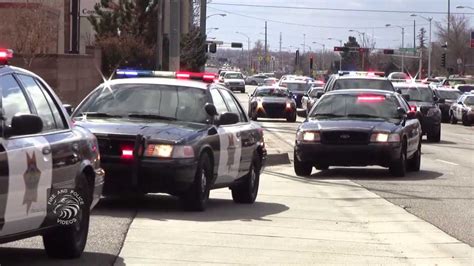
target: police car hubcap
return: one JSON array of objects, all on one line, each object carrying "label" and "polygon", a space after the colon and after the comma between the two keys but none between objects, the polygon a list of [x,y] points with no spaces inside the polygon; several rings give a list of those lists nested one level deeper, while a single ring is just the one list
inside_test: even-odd
[{"label": "police car hubcap", "polygon": [[251,189],[253,190],[255,187],[256,179],[256,175],[254,170],[251,171],[250,181]]},{"label": "police car hubcap", "polygon": [[206,190],[207,182],[204,170],[201,175],[201,191],[204,193]]}]

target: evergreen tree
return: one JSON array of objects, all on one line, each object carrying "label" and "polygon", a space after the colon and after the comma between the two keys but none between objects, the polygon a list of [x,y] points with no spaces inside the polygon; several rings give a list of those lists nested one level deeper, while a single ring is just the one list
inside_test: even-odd
[{"label": "evergreen tree", "polygon": [[342,55],[342,69],[345,70],[357,70],[359,65],[360,65],[359,54],[357,50],[351,49],[352,48],[360,48],[360,46],[357,41],[355,37],[351,36],[349,36],[348,41],[344,45],[345,48],[350,48],[346,51],[342,52],[341,57]]},{"label": "evergreen tree", "polygon": [[426,31],[422,26],[422,29],[421,27],[417,36],[418,40],[418,44],[419,44],[417,48],[420,49],[426,49],[426,44],[425,46],[426,40]]},{"label": "evergreen tree", "polygon": [[200,27],[193,27],[188,34],[184,35],[181,40],[181,52],[180,65],[182,70],[192,71],[199,72],[201,67],[204,66],[207,60],[206,49],[206,40],[204,36],[200,32]]}]

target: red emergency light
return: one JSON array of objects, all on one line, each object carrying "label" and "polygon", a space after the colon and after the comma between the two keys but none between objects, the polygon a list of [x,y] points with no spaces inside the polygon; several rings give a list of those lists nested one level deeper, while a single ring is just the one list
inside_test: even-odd
[{"label": "red emergency light", "polygon": [[13,58],[13,51],[10,49],[8,49],[0,48],[0,64],[7,64],[9,59]]},{"label": "red emergency light", "polygon": [[210,83],[214,82],[215,78],[216,80],[216,75],[213,73],[208,73],[202,72],[204,73],[194,72],[190,72],[178,71],[180,72],[176,72],[176,78],[179,79],[184,79],[199,80]]},{"label": "red emergency light", "polygon": [[362,103],[366,103],[381,102],[385,101],[385,97],[384,96],[376,95],[361,95],[357,97],[357,102]]}]

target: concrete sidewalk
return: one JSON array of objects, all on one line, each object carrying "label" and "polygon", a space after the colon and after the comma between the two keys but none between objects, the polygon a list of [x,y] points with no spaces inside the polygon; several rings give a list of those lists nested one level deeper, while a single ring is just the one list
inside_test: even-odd
[{"label": "concrete sidewalk", "polygon": [[295,177],[291,165],[267,168],[261,179],[261,187],[258,202],[253,205],[237,205],[232,202],[230,192],[225,189],[212,191],[208,211],[201,213],[184,212],[179,208],[175,199],[170,197],[159,197],[148,201],[132,223],[121,252],[118,265],[169,264],[333,264],[406,264],[473,265],[473,249],[446,234],[437,228],[350,181],[342,180],[307,179]]}]

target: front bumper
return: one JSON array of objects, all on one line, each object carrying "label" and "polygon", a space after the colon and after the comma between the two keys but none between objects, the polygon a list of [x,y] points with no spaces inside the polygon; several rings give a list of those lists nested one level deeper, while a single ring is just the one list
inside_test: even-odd
[{"label": "front bumper", "polygon": [[401,149],[400,143],[376,143],[352,145],[347,144],[343,145],[335,145],[316,143],[297,143],[295,146],[295,154],[299,161],[309,163],[313,165],[318,164],[332,166],[360,166],[377,165],[387,167],[394,161],[398,159],[400,155]]},{"label": "front bumper", "polygon": [[283,108],[276,109],[272,109],[268,108],[267,109],[263,108],[255,108],[257,109],[253,111],[257,113],[257,117],[270,118],[286,118],[290,117],[296,112],[296,108],[287,108],[283,107]]},{"label": "front bumper", "polygon": [[161,192],[175,194],[186,191],[190,188],[193,183],[198,163],[193,159],[167,159],[167,160],[151,158],[144,158],[137,160],[125,161],[119,158],[112,159],[110,158],[101,164],[106,172],[105,179],[104,194],[112,194],[129,191],[137,191],[147,193],[156,193]]}]

